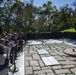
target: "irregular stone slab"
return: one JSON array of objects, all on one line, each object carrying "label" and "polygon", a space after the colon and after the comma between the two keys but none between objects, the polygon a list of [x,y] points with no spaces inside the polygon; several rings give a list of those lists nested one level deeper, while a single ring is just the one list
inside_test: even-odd
[{"label": "irregular stone slab", "polygon": [[51,73],[47,73],[47,75],[55,75],[57,74]]},{"label": "irregular stone slab", "polygon": [[39,66],[38,61],[30,61],[30,65],[36,67],[34,66]]},{"label": "irregular stone slab", "polygon": [[60,56],[52,56],[58,60],[62,61],[64,60],[66,59],[64,59]]},{"label": "irregular stone slab", "polygon": [[65,74],[58,74],[61,75],[67,75]]},{"label": "irregular stone slab", "polygon": [[40,54],[47,54],[48,53],[45,49],[41,49],[36,51]]},{"label": "irregular stone slab", "polygon": [[26,67],[25,70],[26,70],[26,74],[30,74],[29,75],[33,74],[33,70],[32,67]]},{"label": "irregular stone slab", "polygon": [[58,54],[52,51],[52,52],[49,53],[53,56],[59,55]]},{"label": "irregular stone slab", "polygon": [[56,65],[60,64],[54,57],[50,56],[51,57],[42,57],[42,59],[45,64],[45,65],[49,66],[47,65]]},{"label": "irregular stone slab", "polygon": [[52,69],[43,69],[42,71],[44,74],[47,73],[53,73]]},{"label": "irregular stone slab", "polygon": [[66,57],[71,61],[76,61],[76,57],[73,57],[69,56],[71,57]]},{"label": "irregular stone slab", "polygon": [[72,65],[64,65],[63,68],[74,68],[76,66]]},{"label": "irregular stone slab", "polygon": [[53,69],[49,66],[44,67],[46,66],[42,67],[42,70],[47,69]]},{"label": "irregular stone slab", "polygon": [[48,54],[45,54],[45,57],[49,57],[50,56],[49,52]]},{"label": "irregular stone slab", "polygon": [[40,60],[40,58],[38,54],[32,54],[34,60]]},{"label": "irregular stone slab", "polygon": [[58,69],[62,69],[62,66],[60,65],[56,65],[58,66],[53,66],[51,67],[55,70]]},{"label": "irregular stone slab", "polygon": [[54,52],[60,55],[65,55],[65,54],[56,50],[53,50]]},{"label": "irregular stone slab", "polygon": [[39,64],[42,68],[44,65],[44,64],[41,59],[39,62]]},{"label": "irregular stone slab", "polygon": [[72,71],[72,72],[76,75],[76,68],[74,68],[70,70]]},{"label": "irregular stone slab", "polygon": [[69,65],[76,64],[76,62],[74,61],[58,61],[63,65]]},{"label": "irregular stone slab", "polygon": [[67,74],[71,73],[69,69],[58,69],[60,70],[55,70],[55,73],[59,75],[62,74]]},{"label": "irregular stone slab", "polygon": [[31,57],[25,57],[25,60],[33,60],[33,58]]},{"label": "irregular stone slab", "polygon": [[25,64],[25,66],[29,66],[29,61],[26,61]]},{"label": "irregular stone slab", "polygon": [[41,70],[40,67],[33,67],[34,72],[35,70],[38,71],[36,70]]},{"label": "irregular stone slab", "polygon": [[34,71],[34,75],[46,75],[41,71],[43,70],[38,70],[40,71]]}]

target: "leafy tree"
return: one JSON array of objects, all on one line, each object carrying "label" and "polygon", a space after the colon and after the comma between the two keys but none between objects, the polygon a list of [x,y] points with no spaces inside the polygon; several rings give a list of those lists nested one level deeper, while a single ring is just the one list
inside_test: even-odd
[{"label": "leafy tree", "polygon": [[15,31],[19,32],[17,31],[23,31],[24,25],[24,3],[23,3],[18,0],[16,0],[14,4],[13,4],[11,8],[12,13],[13,17],[12,15],[13,19],[13,23],[14,21],[13,27],[15,27],[14,30]]},{"label": "leafy tree", "polygon": [[75,30],[76,30],[76,0],[75,0],[72,5],[73,5],[75,9],[74,8],[72,20]]},{"label": "leafy tree", "polygon": [[10,31],[11,24],[11,20],[12,16],[10,9],[11,9],[12,3],[14,1],[10,0],[12,1],[8,0],[3,4],[5,5],[1,7],[2,9],[2,16],[1,14],[2,18],[1,16],[2,20],[2,24],[4,25],[4,30],[8,32]]},{"label": "leafy tree", "polygon": [[[20,1],[22,0],[0,0],[0,26],[2,26],[4,30],[5,31],[10,32],[8,31],[19,32],[23,31],[34,32],[42,32],[51,31],[49,32],[54,31],[59,31],[69,28],[74,27],[76,30],[76,0],[71,4],[74,6],[74,9],[67,4],[59,8],[61,9],[58,10],[55,5],[53,5],[51,1],[47,1],[47,3],[45,3],[41,6],[39,7],[33,6],[33,4],[34,0],[29,0],[31,1],[26,3],[22,2]],[[2,4],[4,5],[1,5]]]},{"label": "leafy tree", "polygon": [[24,9],[25,15],[25,17],[26,25],[29,33],[29,29],[31,32],[35,27],[35,19],[37,18],[38,8],[35,6],[33,6],[33,3],[27,3]]},{"label": "leafy tree", "polygon": [[0,3],[4,2],[2,1],[4,0],[0,0]]},{"label": "leafy tree", "polygon": [[[72,8],[68,6],[70,5],[66,4],[65,6],[61,7],[60,6],[60,11],[58,11],[58,15],[57,22],[58,26],[57,29],[59,27],[58,31],[59,30],[61,30],[66,29],[72,27],[71,21],[72,19]],[[59,19],[58,20],[58,18],[59,18]]]},{"label": "leafy tree", "polygon": [[43,15],[45,17],[46,21],[43,23],[47,25],[48,29],[48,31],[50,31],[51,25],[51,24],[53,21],[53,13],[55,10],[55,6],[52,5],[52,2],[48,1],[48,2],[43,4],[41,8],[40,6],[40,15]]},{"label": "leafy tree", "polygon": [[72,3],[72,7],[73,5],[76,11],[76,0]]}]

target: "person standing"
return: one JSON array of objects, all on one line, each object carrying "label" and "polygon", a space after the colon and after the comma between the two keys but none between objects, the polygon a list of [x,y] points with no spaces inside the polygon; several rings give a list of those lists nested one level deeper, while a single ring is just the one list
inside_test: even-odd
[{"label": "person standing", "polygon": [[7,75],[8,73],[8,71],[6,67],[7,67],[6,63],[7,55],[5,53],[4,48],[0,43],[0,75]]}]

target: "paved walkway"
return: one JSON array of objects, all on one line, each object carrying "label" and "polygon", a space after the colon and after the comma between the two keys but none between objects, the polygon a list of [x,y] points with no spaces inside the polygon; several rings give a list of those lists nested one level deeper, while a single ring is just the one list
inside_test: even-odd
[{"label": "paved walkway", "polygon": [[20,53],[20,54],[16,63],[16,65],[19,69],[19,71],[14,73],[13,75],[25,75],[24,72],[24,52]]},{"label": "paved walkway", "polygon": [[[57,42],[53,42],[51,43],[47,43],[35,44],[31,45],[30,43],[30,45],[28,44],[26,45],[24,50],[25,58],[24,57],[25,65],[25,75],[76,75],[76,57],[72,57],[65,54],[64,51],[65,49],[70,48],[76,48],[75,46],[69,45],[62,42],[56,43]],[[60,64],[59,65],[47,66],[45,65],[41,58],[42,57],[50,57],[48,56],[53,56]],[[40,49],[44,49],[48,51],[48,53],[46,54],[37,54],[39,53],[36,51]]]}]

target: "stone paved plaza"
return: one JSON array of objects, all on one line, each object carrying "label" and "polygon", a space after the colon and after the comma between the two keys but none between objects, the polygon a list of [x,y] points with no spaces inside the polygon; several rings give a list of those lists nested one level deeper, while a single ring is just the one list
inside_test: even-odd
[{"label": "stone paved plaza", "polygon": [[[25,59],[24,57],[25,65],[25,75],[76,75],[76,57],[73,57],[68,55],[64,53],[64,50],[69,48],[72,49],[70,48],[75,48],[75,46],[73,46],[63,43],[50,43],[48,44],[40,44],[26,45],[24,51]],[[52,65],[46,66],[44,62],[42,61],[41,57],[50,57],[48,56],[52,56],[61,64],[56,65]],[[44,49],[48,51],[48,53],[46,54],[40,54],[36,51],[40,49]]]}]

